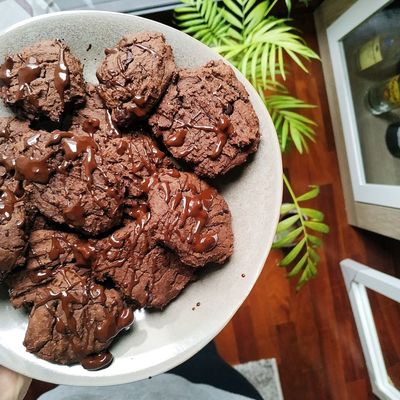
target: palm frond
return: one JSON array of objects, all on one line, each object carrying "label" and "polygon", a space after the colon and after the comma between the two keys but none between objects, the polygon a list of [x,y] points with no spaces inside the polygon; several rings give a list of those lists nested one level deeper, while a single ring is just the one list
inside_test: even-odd
[{"label": "palm frond", "polygon": [[226,34],[229,29],[229,26],[221,13],[217,3],[213,0],[181,0],[185,6],[176,8],[175,11],[175,18],[181,30],[191,35],[197,39],[210,46],[214,46],[220,44],[222,39]]},{"label": "palm frond", "polygon": [[[317,273],[317,265],[319,261],[319,256],[315,250],[321,246],[322,240],[315,234],[327,234],[330,228],[324,222],[324,214],[317,210],[311,208],[303,207],[301,203],[313,199],[319,195],[319,186],[312,186],[309,191],[300,196],[296,196],[286,176],[284,174],[284,183],[292,198],[293,202],[282,205],[281,210],[281,219],[277,228],[277,239],[272,246],[275,248],[282,248],[291,245],[291,249],[280,262],[280,266],[290,268],[288,275],[290,278],[295,276],[301,274],[297,284],[297,289],[302,286]],[[284,233],[283,238],[278,235]]]},{"label": "palm frond", "polygon": [[[297,34],[294,28],[288,25],[288,19],[279,19],[272,17],[268,17],[263,19],[254,26],[254,22],[258,19],[253,17],[245,27],[242,34],[245,39],[242,43],[223,43],[216,48],[218,52],[224,56],[231,54],[234,47],[238,52],[235,55],[236,59],[242,60],[239,64],[239,68],[244,75],[249,76],[249,65],[260,65],[263,72],[263,80],[265,81],[268,74],[273,79],[275,79],[275,64],[278,63],[280,75],[285,78],[283,53],[286,53],[299,67],[308,72],[303,60],[319,59],[318,55],[304,43],[303,39]],[[260,3],[253,11],[264,4]],[[245,64],[243,60],[248,60]]]},{"label": "palm frond", "polygon": [[259,92],[266,106],[269,111],[277,132],[282,152],[287,151],[290,143],[292,142],[300,153],[304,151],[308,151],[308,146],[309,142],[315,142],[315,133],[314,128],[317,124],[312,120],[302,115],[295,110],[314,108],[315,106],[304,102],[301,100],[285,94],[272,94],[268,96]]}]

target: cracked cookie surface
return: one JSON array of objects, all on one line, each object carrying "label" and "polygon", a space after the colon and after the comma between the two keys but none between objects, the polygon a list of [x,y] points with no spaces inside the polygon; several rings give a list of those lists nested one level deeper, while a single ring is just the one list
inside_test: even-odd
[{"label": "cracked cookie surface", "polygon": [[100,83],[98,91],[104,102],[111,111],[112,120],[119,126],[128,126],[133,120],[146,117],[165,91],[175,69],[174,59],[171,47],[166,42],[163,34],[155,32],[141,32],[139,33],[126,35],[120,40],[115,48],[105,50],[106,57],[97,70],[97,77]]},{"label": "cracked cookie surface", "polygon": [[58,123],[67,106],[84,103],[84,94],[83,66],[80,61],[72,55],[68,46],[60,40],[46,40],[25,48],[19,53],[7,56],[4,62],[0,67],[0,94],[5,104],[11,107],[18,113],[32,120],[43,116]]},{"label": "cracked cookie surface", "polygon": [[234,167],[245,162],[249,154],[253,153],[257,150],[260,138],[258,118],[249,100],[248,95],[244,87],[237,79],[232,69],[221,61],[211,61],[204,66],[196,69],[186,69],[178,71],[173,77],[172,82],[162,100],[148,121],[155,135],[162,137],[164,143],[173,156],[189,163],[193,168],[196,174],[208,177],[214,177],[225,173]]}]

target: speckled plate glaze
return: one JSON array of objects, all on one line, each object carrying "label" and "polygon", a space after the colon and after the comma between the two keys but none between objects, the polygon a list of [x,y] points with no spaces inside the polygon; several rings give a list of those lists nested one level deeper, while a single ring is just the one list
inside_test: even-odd
[{"label": "speckled plate glaze", "polygon": [[[0,289],[0,364],[33,378],[59,384],[96,386],[120,384],[142,379],[167,371],[191,357],[218,334],[231,318],[248,295],[260,273],[270,249],[279,215],[282,192],[282,168],[280,151],[276,135],[270,116],[256,92],[245,78],[237,71],[238,78],[249,91],[251,101],[259,117],[262,137],[259,150],[249,163],[215,182],[227,200],[232,213],[235,238],[235,251],[229,262],[221,268],[211,270],[198,281],[188,287],[181,296],[162,312],[137,311],[135,326],[120,338],[110,347],[115,359],[110,367],[96,372],[90,372],[77,365],[71,367],[52,364],[42,360],[25,351],[23,341],[28,318],[25,312],[14,310],[8,301],[6,289]],[[103,58],[103,48],[113,46],[124,33],[149,30],[165,33],[168,42],[173,48],[178,67],[197,67],[212,59],[220,58],[216,53],[198,41],[179,31],[159,23],[135,16],[97,11],[76,11],[59,13],[33,18],[18,24],[0,34],[0,60],[10,52],[17,52],[24,47],[42,39],[63,38],[85,65],[85,77],[88,81],[97,83],[95,75],[96,66]],[[10,113],[0,105],[0,115],[4,116]]]}]

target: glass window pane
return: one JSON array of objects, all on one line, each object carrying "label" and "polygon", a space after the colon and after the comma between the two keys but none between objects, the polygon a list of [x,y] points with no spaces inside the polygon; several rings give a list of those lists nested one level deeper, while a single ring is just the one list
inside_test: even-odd
[{"label": "glass window pane", "polygon": [[366,182],[378,184],[400,185],[400,23],[400,0],[392,2],[386,7],[373,15],[353,30],[343,39],[343,43],[358,128]]}]

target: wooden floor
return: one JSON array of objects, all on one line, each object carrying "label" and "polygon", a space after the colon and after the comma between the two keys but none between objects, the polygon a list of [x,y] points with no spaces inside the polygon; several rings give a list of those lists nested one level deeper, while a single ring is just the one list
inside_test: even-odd
[{"label": "wooden floor", "polygon": [[[290,88],[303,100],[319,106],[308,114],[318,123],[318,141],[311,147],[309,155],[301,156],[294,152],[284,159],[284,166],[297,193],[303,193],[309,184],[318,184],[321,188],[321,196],[313,204],[324,212],[331,231],[321,252],[321,261],[317,278],[296,293],[294,282],[286,280],[285,271],[276,266],[281,255],[279,251],[271,252],[261,276],[249,297],[228,325],[216,339],[218,348],[224,359],[233,364],[246,361],[273,357],[277,359],[284,397],[288,400],[368,399],[373,398],[350,307],[339,267],[339,260],[350,258],[375,267],[390,274],[400,276],[400,249],[399,242],[353,228],[347,224],[333,136],[321,66],[317,62],[310,65],[311,75],[306,75],[291,65]],[[381,296],[371,295],[371,300],[387,363],[392,379],[400,386],[400,307]],[[302,29],[306,40],[314,49],[318,50],[312,17],[308,15],[302,18]]]},{"label": "wooden floor", "polygon": [[[232,320],[216,339],[217,346],[224,359],[233,364],[263,358],[277,358],[284,396],[286,400],[341,400],[352,399],[361,400],[373,398],[350,307],[339,268],[339,261],[348,257],[375,267],[390,274],[400,276],[400,247],[398,242],[353,228],[347,224],[333,137],[321,67],[318,62],[311,64],[311,75],[306,75],[295,68],[291,68],[290,86],[296,94],[304,100],[319,105],[310,114],[318,123],[318,142],[311,149],[309,156],[301,156],[293,153],[283,161],[297,193],[304,192],[309,184],[321,185],[321,196],[314,204],[325,212],[331,231],[321,252],[320,270],[317,278],[297,293],[293,283],[286,279],[284,271],[276,266],[281,253],[272,250],[261,276],[251,294]],[[400,386],[400,342],[397,337],[400,330],[400,311],[398,306],[379,296],[371,296],[379,332],[382,333],[382,342],[387,364],[393,380]],[[305,39],[313,48],[318,49],[311,15],[301,18]],[[48,387],[34,383],[26,400],[33,400]]]}]

